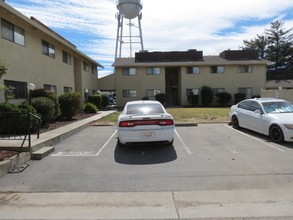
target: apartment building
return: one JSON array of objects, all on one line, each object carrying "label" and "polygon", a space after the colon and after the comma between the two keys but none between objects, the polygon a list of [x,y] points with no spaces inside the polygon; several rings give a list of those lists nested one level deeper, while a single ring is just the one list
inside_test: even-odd
[{"label": "apartment building", "polygon": [[[245,93],[248,98],[261,93],[261,89],[264,89],[266,84],[266,70],[268,61],[259,59],[257,51],[253,50],[226,50],[216,56],[203,56],[203,51],[191,50],[186,51],[160,52],[153,52],[143,51],[135,54],[135,58],[117,58],[113,64],[115,71],[115,77],[114,84],[116,88],[117,106],[122,108],[127,101],[136,100],[146,97],[153,100],[157,93],[165,93],[167,98],[167,106],[189,106],[188,97],[191,93],[200,95],[201,88],[205,85],[212,88],[214,95],[220,92],[229,92],[232,96],[236,93]],[[112,75],[110,78],[113,85]]]},{"label": "apartment building", "polygon": [[[58,95],[67,92],[80,92],[82,99],[98,90],[97,78],[98,68],[103,66],[80,51],[70,42],[43,24],[34,17],[28,18],[4,2],[0,0],[0,63],[8,64],[8,74],[3,76],[0,82],[2,84],[13,87],[13,92],[15,97],[14,102],[18,102],[22,101],[28,97],[28,84],[33,83],[36,89],[41,88],[52,90]],[[0,96],[0,103],[4,98],[3,92]]]}]

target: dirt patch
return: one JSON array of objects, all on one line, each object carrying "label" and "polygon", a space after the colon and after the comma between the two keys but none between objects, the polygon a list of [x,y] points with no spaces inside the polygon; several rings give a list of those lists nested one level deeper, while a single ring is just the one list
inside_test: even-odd
[{"label": "dirt patch", "polygon": [[0,151],[0,161],[3,161],[11,158],[17,155],[19,153],[12,151]]}]

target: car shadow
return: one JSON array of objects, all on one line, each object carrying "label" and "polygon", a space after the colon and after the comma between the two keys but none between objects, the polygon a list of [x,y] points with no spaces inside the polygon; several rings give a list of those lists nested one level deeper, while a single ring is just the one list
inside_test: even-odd
[{"label": "car shadow", "polygon": [[291,149],[293,149],[293,143],[291,142],[276,143],[271,140],[270,137],[267,136],[250,130],[245,128],[239,128],[238,130],[248,135],[250,135],[254,137],[259,138],[263,140],[268,143],[272,143],[278,145]]},{"label": "car shadow", "polygon": [[116,148],[114,154],[115,160],[117,163],[126,164],[139,165],[156,164],[165,163],[173,161],[177,159],[177,154],[173,145],[150,144],[142,144],[131,146],[123,146],[121,145],[117,142]]}]

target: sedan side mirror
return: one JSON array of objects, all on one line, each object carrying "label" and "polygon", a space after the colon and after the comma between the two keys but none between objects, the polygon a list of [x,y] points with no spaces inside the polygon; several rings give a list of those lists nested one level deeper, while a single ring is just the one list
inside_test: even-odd
[{"label": "sedan side mirror", "polygon": [[257,114],[263,114],[263,112],[262,111],[257,109],[258,110],[253,111]]}]

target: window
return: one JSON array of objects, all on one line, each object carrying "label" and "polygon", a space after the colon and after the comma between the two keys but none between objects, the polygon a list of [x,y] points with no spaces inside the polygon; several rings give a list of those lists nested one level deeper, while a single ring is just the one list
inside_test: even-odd
[{"label": "window", "polygon": [[224,66],[211,66],[211,73],[224,73]]},{"label": "window", "polygon": [[238,72],[241,73],[251,73],[252,71],[252,66],[250,65],[239,65],[238,68]]},{"label": "window", "polygon": [[122,91],[123,97],[137,97],[137,91],[135,90],[124,90]]},{"label": "window", "polygon": [[161,93],[161,90],[157,89],[147,89],[146,92],[146,96],[149,97],[156,97],[154,96]]},{"label": "window", "polygon": [[95,75],[96,75],[97,71],[96,67],[94,66],[92,66],[92,74]]},{"label": "window", "polygon": [[72,61],[71,54],[67,53],[68,52],[63,51],[63,62],[69,65],[73,64],[72,63]]},{"label": "window", "polygon": [[85,62],[83,62],[83,70],[87,72],[89,72],[89,64]]},{"label": "window", "polygon": [[136,75],[136,68],[123,68],[122,71],[122,75],[127,76],[132,76]]},{"label": "window", "polygon": [[64,87],[64,93],[68,93],[73,91],[72,87]]},{"label": "window", "polygon": [[200,67],[187,67],[187,74],[199,74],[200,72]]},{"label": "window", "polygon": [[17,99],[26,99],[27,97],[27,83],[23,82],[16,81],[4,80],[4,85],[9,88],[9,94],[15,96],[12,98]]},{"label": "window", "polygon": [[55,58],[55,46],[43,40],[42,41],[42,54],[46,55],[52,58]]},{"label": "window", "polygon": [[3,19],[1,21],[1,28],[2,38],[3,38],[10,41],[14,42],[20,45],[24,46],[25,43],[24,30],[18,27]]},{"label": "window", "polygon": [[249,88],[239,88],[238,91],[240,93],[242,93],[246,95],[246,98],[251,98],[252,96],[252,88],[248,87]]},{"label": "window", "polygon": [[52,85],[44,84],[44,89],[54,92],[56,95],[57,93],[57,86],[56,85]]},{"label": "window", "polygon": [[195,95],[199,95],[200,91],[200,89],[196,88],[192,88],[194,89],[186,89],[186,96]]},{"label": "window", "polygon": [[212,91],[213,95],[216,95],[220,93],[225,92],[225,89],[223,88],[213,88]]},{"label": "window", "polygon": [[160,73],[160,68],[158,67],[149,67],[151,68],[147,68],[147,75],[159,75]]}]

